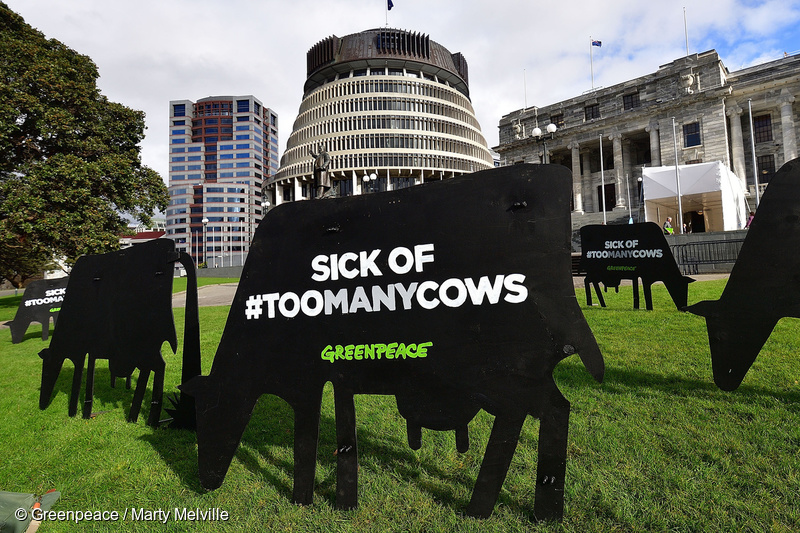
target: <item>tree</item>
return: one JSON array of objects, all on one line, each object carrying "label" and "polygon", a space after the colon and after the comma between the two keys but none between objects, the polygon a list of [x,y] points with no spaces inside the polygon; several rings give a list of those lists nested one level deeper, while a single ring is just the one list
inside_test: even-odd
[{"label": "tree", "polygon": [[0,275],[18,286],[53,258],[66,258],[68,265],[84,254],[105,252],[118,248],[118,236],[125,227],[124,213],[147,224],[156,209],[164,210],[168,202],[166,186],[158,173],[142,164],[139,144],[144,136],[144,113],[110,101],[97,89],[98,69],[89,57],[80,54],[55,39],[48,39],[0,1]]}]

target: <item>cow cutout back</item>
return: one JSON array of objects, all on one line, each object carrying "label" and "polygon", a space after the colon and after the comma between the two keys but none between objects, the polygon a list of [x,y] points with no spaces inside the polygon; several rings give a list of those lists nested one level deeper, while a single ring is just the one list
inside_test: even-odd
[{"label": "cow cutout back", "polygon": [[601,306],[606,307],[605,301],[599,287],[600,282],[607,288],[612,286],[617,292],[623,278],[633,282],[633,304],[635,309],[639,309],[639,297],[638,280],[642,279],[642,286],[647,310],[653,310],[651,285],[657,281],[663,281],[677,308],[681,309],[688,304],[688,284],[695,280],[682,275],[661,229],[658,225],[652,222],[622,225],[587,225],[580,228],[581,242],[581,266],[587,273],[584,281],[587,305],[592,306],[592,286]]},{"label": "cow cutout back", "polygon": [[42,326],[42,341],[48,340],[49,336],[51,317],[55,326],[68,282],[68,277],[54,279],[38,280],[30,283],[26,288],[13,321],[5,323],[10,327],[12,338],[12,343],[17,344],[23,341],[27,330],[32,322],[39,322]]},{"label": "cow cutout back", "polygon": [[800,158],[788,162],[770,179],[744,241],[727,283],[719,300],[698,302],[684,310],[706,318],[714,380],[722,390],[734,390],[739,386],[777,323],[783,317],[800,317],[800,201]]},{"label": "cow cutout back", "polygon": [[[108,359],[112,388],[118,378],[130,378],[135,368],[140,370],[128,420],[136,422],[151,371],[154,373],[152,402],[147,424],[158,425],[162,406],[165,363],[161,353],[161,345],[167,341],[174,352],[178,348],[172,312],[172,289],[174,262],[180,261],[188,273],[186,319],[182,376],[184,382],[200,373],[199,328],[195,272],[190,257],[175,251],[174,240],[157,239],[119,251],[80,257],[72,270],[59,318],[59,323],[49,346],[39,353],[43,361],[39,408],[44,409],[49,405],[55,385],[65,359],[73,361],[74,371],[68,411],[70,416],[76,415],[84,363],[88,354],[88,367],[82,416],[89,419],[92,413],[95,363],[96,359]],[[183,396],[173,402],[173,426],[194,427],[194,407],[191,399]]]},{"label": "cow cutout back", "polygon": [[409,444],[416,449],[421,445],[421,428],[456,431],[459,450],[468,448],[468,424],[481,408],[497,417],[467,512],[475,516],[490,516],[512,459],[523,423],[529,414],[541,420],[534,514],[541,519],[562,517],[569,405],[556,386],[551,372],[559,361],[577,352],[593,377],[601,381],[605,363],[576,300],[571,275],[569,202],[572,176],[563,166],[516,165],[387,193],[279,205],[264,218],[256,233],[210,374],[184,383],[180,389],[196,397],[200,484],[211,490],[221,485],[259,396],[273,393],[288,402],[295,412],[293,501],[303,504],[312,502],[322,393],[326,381],[333,383],[337,434],[337,508],[357,506],[357,444],[353,394],[395,394],[401,415],[407,419]]}]

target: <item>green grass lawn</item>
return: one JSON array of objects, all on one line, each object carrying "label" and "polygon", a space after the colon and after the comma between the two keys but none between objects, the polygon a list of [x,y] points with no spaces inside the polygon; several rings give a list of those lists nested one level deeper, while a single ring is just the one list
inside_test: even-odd
[{"label": "green grass lawn", "polygon": [[[209,493],[198,485],[196,436],[190,432],[146,427],[147,406],[136,424],[124,422],[133,391],[110,387],[106,361],[98,362],[94,409],[101,414],[90,420],[66,416],[72,364],[66,363],[50,408],[38,410],[41,363],[36,353],[44,347],[35,325],[22,344],[12,345],[8,329],[0,330],[0,409],[3,431],[0,437],[0,490],[40,493],[55,487],[63,493],[53,510],[128,511],[125,521],[95,523],[44,523],[39,531],[476,531],[799,531],[800,527],[800,326],[795,318],[781,320],[738,391],[724,393],[713,384],[704,318],[677,312],[662,285],[653,286],[655,311],[633,310],[630,286],[606,295],[607,308],[586,307],[582,289],[576,294],[606,360],[605,382],[595,383],[574,355],[556,367],[556,381],[571,405],[564,520],[560,525],[531,523],[539,421],[528,418],[494,515],[486,521],[463,517],[491,427],[492,417],[482,412],[470,425],[471,450],[457,454],[453,434],[423,431],[423,449],[413,452],[406,444],[405,426],[392,397],[358,396],[356,402],[359,437],[359,509],[351,511],[335,511],[335,437],[332,390],[326,388],[323,406],[314,504],[305,508],[291,504],[293,413],[286,403],[273,396],[261,397],[222,487]],[[130,509],[220,508],[230,515],[229,521],[155,523],[130,520]],[[204,374],[208,372],[227,317],[228,307],[200,308]],[[725,281],[708,281],[690,285],[690,302],[719,298]],[[180,380],[180,357],[165,349],[167,364],[166,391],[173,391]],[[0,299],[0,318],[13,306],[13,297]],[[176,324],[182,329],[183,309],[175,309]]]}]

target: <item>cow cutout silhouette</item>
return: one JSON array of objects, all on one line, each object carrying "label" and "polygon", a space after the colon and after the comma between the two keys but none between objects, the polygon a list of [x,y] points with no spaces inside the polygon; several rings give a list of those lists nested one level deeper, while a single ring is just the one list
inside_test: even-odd
[{"label": "cow cutout silhouette", "polygon": [[322,394],[325,382],[333,383],[337,441],[337,509],[357,506],[357,446],[354,394],[395,395],[400,413],[406,419],[410,447],[421,447],[421,428],[456,431],[459,451],[468,448],[468,424],[481,408],[496,417],[467,513],[481,517],[490,516],[512,459],[525,418],[530,414],[541,421],[534,514],[539,519],[558,519],[562,517],[569,405],[556,386],[551,373],[558,362],[577,352],[590,374],[600,381],[605,370],[602,355],[576,301],[571,276],[569,201],[572,175],[563,167],[544,165],[516,165],[397,191],[316,201],[282,204],[269,213],[257,230],[209,376],[198,376],[179,388],[196,399],[200,483],[209,490],[221,486],[259,396],[272,393],[288,402],[295,412],[293,501],[304,505],[312,502]]},{"label": "cow cutout silhouette", "polygon": [[657,224],[651,222],[622,225],[587,225],[580,228],[581,242],[581,266],[587,274],[584,280],[587,306],[592,306],[592,286],[601,306],[606,307],[605,301],[599,287],[600,282],[607,288],[612,287],[618,292],[622,279],[631,280],[633,285],[633,305],[635,309],[640,309],[639,290],[639,278],[641,281],[647,310],[653,310],[651,285],[657,281],[663,281],[677,308],[681,309],[688,304],[688,285],[696,280],[681,274],[676,262],[662,231]]},{"label": "cow cutout silhouette", "polygon": [[779,320],[784,317],[800,317],[800,158],[788,162],[770,179],[720,299],[713,301],[702,301],[686,308],[688,312],[705,317],[708,334],[714,380],[719,388],[728,391],[738,388]]},{"label": "cow cutout silhouette", "polygon": [[[115,252],[80,257],[72,270],[59,318],[59,324],[48,347],[39,353],[43,361],[39,408],[45,409],[50,403],[57,379],[65,360],[70,359],[75,367],[68,410],[69,416],[76,416],[84,364],[88,354],[88,366],[82,416],[89,419],[92,415],[95,363],[97,359],[108,359],[112,388],[118,378],[129,378],[137,367],[139,372],[128,420],[134,423],[138,418],[150,373],[154,374],[151,406],[147,423],[152,426],[159,425],[163,396],[165,363],[161,353],[161,345],[167,341],[175,353],[177,342],[172,311],[172,289],[174,262],[180,262],[188,273],[187,287],[182,382],[200,374],[199,325],[197,302],[196,276],[191,258],[187,254],[176,252],[174,240],[158,239]],[[166,410],[172,415],[172,427],[194,428],[194,407],[192,399],[182,394],[176,399],[171,399],[174,407]]]},{"label": "cow cutout silhouette", "polygon": [[11,329],[12,343],[17,344],[23,342],[27,330],[32,322],[39,322],[42,326],[42,340],[45,341],[49,339],[50,323],[51,318],[55,326],[68,280],[67,276],[55,279],[37,280],[27,285],[13,320],[5,323]]}]

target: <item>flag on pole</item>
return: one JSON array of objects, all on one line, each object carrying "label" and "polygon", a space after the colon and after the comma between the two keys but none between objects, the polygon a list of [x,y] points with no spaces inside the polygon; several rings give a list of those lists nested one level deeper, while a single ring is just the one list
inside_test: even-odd
[{"label": "flag on pole", "polygon": [[[602,42],[599,40],[592,40],[591,45],[594,46],[600,47],[602,46]],[[390,2],[391,5],[391,0],[389,0]]]},{"label": "flag on pole", "polygon": [[388,2],[388,10],[391,10],[394,6],[392,0],[387,0]]}]

